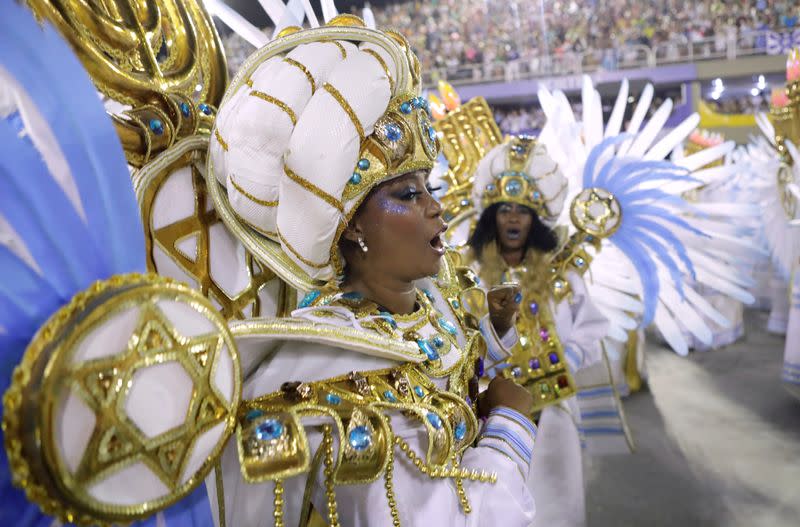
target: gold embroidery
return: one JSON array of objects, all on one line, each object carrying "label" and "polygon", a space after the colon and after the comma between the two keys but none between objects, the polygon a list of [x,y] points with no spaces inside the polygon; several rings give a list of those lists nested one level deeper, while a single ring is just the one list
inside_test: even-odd
[{"label": "gold embroidery", "polygon": [[287,104],[272,96],[263,92],[256,90],[250,91],[250,95],[259,98],[276,106],[283,110],[289,117],[293,125],[296,125],[297,118],[294,112]]},{"label": "gold embroidery", "polygon": [[299,62],[293,59],[286,57],[288,58],[284,58],[284,62],[293,66],[297,68],[305,75],[309,82],[311,87],[312,95],[316,90],[316,84],[314,78],[306,66]]},{"label": "gold embroidery", "polygon": [[283,245],[287,248],[304,264],[317,269],[321,269],[328,266],[328,262],[323,263],[321,264],[315,263],[303,257],[283,236],[279,231],[278,236]]},{"label": "gold embroidery", "polygon": [[375,58],[378,62],[384,71],[387,77],[388,81],[390,85],[390,91],[393,92],[394,90],[394,81],[390,74],[388,67],[385,61],[378,52],[372,49],[364,49],[363,52],[368,54]]},{"label": "gold embroidery", "polygon": [[343,214],[344,210],[343,204],[338,200],[315,185],[292,171],[288,166],[284,166],[284,170],[287,177],[308,191],[320,198]]},{"label": "gold embroidery", "polygon": [[347,54],[346,50],[343,45],[339,42],[335,40],[332,40],[328,41],[324,41],[335,45],[339,48],[342,58],[345,59],[347,58]]},{"label": "gold embroidery", "polygon": [[339,91],[335,87],[328,83],[324,83],[323,88],[334,97],[351,120],[362,142],[365,138],[365,131],[358,117],[350,105]]},{"label": "gold embroidery", "polygon": [[235,180],[232,175],[230,178],[231,183],[235,190],[236,190],[250,200],[257,204],[268,207],[273,207],[277,206],[279,202],[277,200],[273,201],[262,200],[252,195],[235,182]]},{"label": "gold embroidery", "polygon": [[251,78],[248,78],[245,82],[246,85],[251,88],[253,87],[253,82]]},{"label": "gold embroidery", "polygon": [[214,133],[215,136],[218,142],[223,149],[223,150],[227,152],[229,148],[228,149],[228,144],[225,142],[220,133],[218,128],[215,128]]}]

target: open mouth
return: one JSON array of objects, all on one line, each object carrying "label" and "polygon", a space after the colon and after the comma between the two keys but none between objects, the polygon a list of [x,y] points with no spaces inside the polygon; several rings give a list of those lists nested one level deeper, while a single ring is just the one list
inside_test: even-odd
[{"label": "open mouth", "polygon": [[445,244],[442,238],[442,234],[440,233],[430,240],[429,244],[439,255],[443,255],[445,251]]},{"label": "open mouth", "polygon": [[445,232],[446,232],[447,227],[446,223],[441,229],[429,242],[429,244],[435,252],[441,256],[445,253],[447,245],[443,238]]},{"label": "open mouth", "polygon": [[517,240],[521,238],[521,230],[519,229],[512,228],[506,230],[506,235],[509,240]]}]

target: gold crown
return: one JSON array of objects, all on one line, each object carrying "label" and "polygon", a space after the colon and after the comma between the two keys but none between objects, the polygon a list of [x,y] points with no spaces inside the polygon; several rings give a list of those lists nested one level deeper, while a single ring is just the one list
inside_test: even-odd
[{"label": "gold crown", "polygon": [[440,144],[432,124],[427,99],[411,94],[394,97],[383,116],[376,122],[373,133],[365,138],[361,143],[359,159],[342,197],[345,202],[371,189],[374,185],[391,176],[403,174],[419,170],[431,170],[440,150]]},{"label": "gold crown", "polygon": [[481,199],[481,205],[483,210],[494,204],[504,202],[518,203],[534,210],[540,216],[548,216],[545,197],[527,171],[528,162],[536,144],[536,139],[528,136],[519,136],[511,139],[507,153],[507,169],[494,175],[494,181],[485,185]]}]

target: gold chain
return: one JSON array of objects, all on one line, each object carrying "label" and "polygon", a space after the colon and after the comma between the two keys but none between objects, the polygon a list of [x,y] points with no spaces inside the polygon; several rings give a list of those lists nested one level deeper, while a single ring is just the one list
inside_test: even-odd
[{"label": "gold chain", "polygon": [[420,459],[407,442],[399,437],[395,436],[395,443],[401,450],[418,469],[422,473],[427,475],[432,478],[458,478],[467,479],[471,481],[479,481],[483,483],[496,483],[497,479],[496,473],[489,473],[485,471],[479,471],[475,469],[460,468],[457,466],[448,467],[444,466],[438,467],[434,466],[430,466]]},{"label": "gold chain", "polygon": [[[459,477],[454,477],[455,481],[457,492],[462,509],[465,514],[470,514],[472,510],[470,505],[469,500],[463,485],[463,479]],[[452,464],[455,469],[458,465],[458,456],[454,454],[452,458]]]},{"label": "gold chain", "polygon": [[325,482],[328,512],[328,523],[329,527],[339,527],[339,523],[334,485],[333,458],[333,442],[332,433],[330,425],[326,425],[323,429],[324,434],[323,443],[325,450],[324,467]]},{"label": "gold chain", "polygon": [[283,482],[280,480],[276,480],[274,490],[274,509],[273,514],[275,521],[275,527],[284,527],[283,516],[283,491],[284,493]]},{"label": "gold chain", "polygon": [[392,517],[392,523],[394,527],[399,527],[401,525],[393,487],[393,479],[394,449],[392,446],[389,450],[386,470],[384,475],[385,483],[386,495]]}]

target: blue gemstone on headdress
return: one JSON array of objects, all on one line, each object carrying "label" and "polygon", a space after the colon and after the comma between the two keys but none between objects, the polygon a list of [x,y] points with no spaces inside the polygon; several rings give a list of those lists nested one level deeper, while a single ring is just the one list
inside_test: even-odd
[{"label": "blue gemstone on headdress", "polygon": [[358,451],[366,450],[372,443],[371,433],[367,427],[363,425],[353,428],[348,435],[348,440],[351,447]]},{"label": "blue gemstone on headdress", "polygon": [[541,193],[537,191],[536,190],[533,194],[533,199],[537,200],[541,197]]},{"label": "blue gemstone on headdress", "polygon": [[444,344],[444,339],[439,335],[437,335],[432,338],[433,345],[437,348],[441,348]]},{"label": "blue gemstone on headdress", "polygon": [[188,117],[190,114],[190,108],[189,104],[185,102],[181,102],[179,106],[182,113],[184,117]]},{"label": "blue gemstone on headdress", "polygon": [[211,107],[204,103],[198,104],[198,108],[203,114],[207,115],[211,115],[212,111]]},{"label": "blue gemstone on headdress", "polygon": [[557,365],[560,361],[558,355],[554,352],[550,352],[548,356],[549,360],[552,365]]},{"label": "blue gemstone on headdress", "polygon": [[262,441],[269,441],[277,439],[283,434],[283,425],[278,419],[267,419],[258,425],[255,429],[255,434],[256,438]]},{"label": "blue gemstone on headdress", "polygon": [[457,423],[454,429],[454,436],[457,441],[461,441],[465,437],[467,429],[466,422],[462,421]]},{"label": "blue gemstone on headdress", "polygon": [[333,393],[328,393],[326,396],[326,400],[329,404],[334,405],[339,405],[341,402],[341,397]]},{"label": "blue gemstone on headdress", "polygon": [[365,170],[369,169],[370,165],[370,161],[367,159],[363,158],[359,160],[357,165],[360,170]]},{"label": "blue gemstone on headdress", "polygon": [[522,372],[520,368],[518,367],[514,367],[511,371],[513,377],[518,378],[521,376]]},{"label": "blue gemstone on headdress", "polygon": [[424,339],[418,339],[417,342],[418,346],[422,352],[426,355],[429,360],[434,361],[439,359],[439,354],[434,348],[428,340]]},{"label": "blue gemstone on headdress", "polygon": [[424,391],[422,387],[418,385],[413,387],[415,394],[419,397],[424,397]]},{"label": "blue gemstone on headdress", "polygon": [[393,403],[397,402],[397,398],[391,390],[386,390],[383,395],[386,400]]},{"label": "blue gemstone on headdress", "polygon": [[300,308],[305,308],[310,306],[321,294],[320,290],[312,290],[304,296],[299,305]]},{"label": "blue gemstone on headdress", "polygon": [[154,134],[159,135],[163,135],[164,129],[162,121],[154,118],[149,121],[149,127]]},{"label": "blue gemstone on headdress", "polygon": [[402,131],[400,127],[395,123],[390,123],[385,126],[385,136],[387,140],[394,142],[399,141],[402,137]]},{"label": "blue gemstone on headdress", "polygon": [[415,108],[420,108],[421,106],[419,97],[414,97],[411,101],[412,106]]},{"label": "blue gemstone on headdress", "polygon": [[512,196],[516,196],[521,192],[522,188],[522,184],[516,179],[512,179],[505,184],[505,191],[508,195]]},{"label": "blue gemstone on headdress", "polygon": [[459,301],[454,299],[454,300],[451,301],[451,304],[455,310],[460,308],[460,304]]},{"label": "blue gemstone on headdress", "polygon": [[457,329],[452,323],[447,320],[443,318],[439,318],[438,322],[440,327],[451,335],[456,335]]},{"label": "blue gemstone on headdress", "polygon": [[350,185],[351,184],[356,185],[360,183],[362,179],[362,177],[359,173],[354,172],[349,180]]},{"label": "blue gemstone on headdress", "polygon": [[433,412],[428,412],[426,417],[429,422],[434,428],[434,429],[438,430],[442,428],[443,424],[441,417],[437,414]]},{"label": "blue gemstone on headdress", "polygon": [[410,103],[406,102],[405,102],[400,105],[400,111],[404,114],[410,114],[412,110],[412,107]]},{"label": "blue gemstone on headdress", "polygon": [[249,411],[248,411],[245,417],[248,421],[252,421],[260,417],[264,414],[261,410],[257,409],[253,409]]},{"label": "blue gemstone on headdress", "polygon": [[431,292],[427,289],[422,289],[422,291],[428,300],[432,302],[434,301],[434,298]]},{"label": "blue gemstone on headdress", "polygon": [[428,137],[432,143],[436,140],[437,135],[435,130],[432,126],[428,125],[427,124],[427,129]]}]

